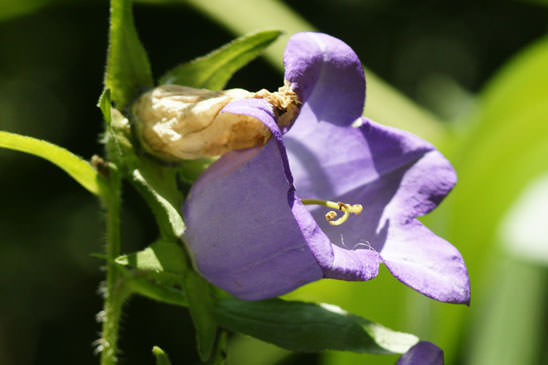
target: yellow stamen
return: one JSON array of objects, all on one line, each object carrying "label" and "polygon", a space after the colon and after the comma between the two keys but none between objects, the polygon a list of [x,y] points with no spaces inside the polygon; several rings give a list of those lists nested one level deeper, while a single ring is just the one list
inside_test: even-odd
[{"label": "yellow stamen", "polygon": [[343,224],[347,220],[351,213],[358,215],[363,211],[363,205],[359,204],[347,204],[342,202],[338,202],[328,201],[316,199],[302,199],[302,203],[306,205],[322,205],[343,212],[343,215],[337,219],[337,212],[333,210],[326,213],[325,216],[326,221],[331,225],[337,226]]}]

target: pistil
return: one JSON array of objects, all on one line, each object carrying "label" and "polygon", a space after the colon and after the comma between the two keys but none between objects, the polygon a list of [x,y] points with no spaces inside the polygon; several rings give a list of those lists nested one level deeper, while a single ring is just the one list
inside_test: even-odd
[{"label": "pistil", "polygon": [[[314,199],[301,199],[302,203],[306,205],[320,205],[325,206],[329,208],[336,209],[326,212],[325,217],[326,221],[331,225],[336,226],[340,225],[347,221],[351,213],[357,215],[361,214],[363,210],[363,205],[359,204],[349,204],[341,202],[337,202],[324,200]],[[337,218],[338,214],[335,210],[343,212],[343,215]]]}]

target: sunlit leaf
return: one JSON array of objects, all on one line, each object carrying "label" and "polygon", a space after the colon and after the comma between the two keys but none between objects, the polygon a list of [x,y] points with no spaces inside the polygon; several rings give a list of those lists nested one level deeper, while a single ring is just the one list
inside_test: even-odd
[{"label": "sunlit leaf", "polygon": [[234,73],[254,59],[267,47],[279,37],[281,33],[280,31],[272,30],[257,32],[243,36],[208,54],[187,63],[181,64],[165,74],[159,81],[163,84],[177,84],[185,86],[215,90],[223,89],[225,85]]},{"label": "sunlit leaf", "polygon": [[156,346],[154,346],[152,350],[153,353],[156,359],[156,365],[172,365],[168,356],[160,347]]},{"label": "sunlit leaf", "polygon": [[276,299],[252,302],[235,299],[221,299],[216,308],[217,320],[222,327],[249,335],[284,348],[295,351],[315,352],[330,349],[335,350],[382,354],[403,353],[418,342],[418,338],[410,334],[393,331],[376,323],[348,313],[336,306],[324,304],[309,303]]},{"label": "sunlit leaf", "polygon": [[112,101],[119,110],[123,110],[137,95],[141,91],[152,86],[153,82],[152,74],[147,55],[139,39],[135,28],[132,11],[132,0],[111,0],[111,18],[109,42],[105,80],[105,86],[111,90]]},{"label": "sunlit leaf", "polygon": [[111,122],[112,117],[111,116],[111,94],[110,90],[111,89],[105,88],[101,94],[97,104],[103,115],[104,120],[107,126],[109,126]]},{"label": "sunlit leaf", "polygon": [[157,274],[161,274],[181,278],[188,269],[187,260],[180,243],[174,241],[164,240],[160,239],[143,250],[138,252],[120,256],[115,260],[118,264],[132,268],[145,271],[150,271]]},{"label": "sunlit leaf", "polygon": [[76,181],[93,194],[99,194],[100,190],[101,178],[88,162],[75,155],[69,151],[63,148],[43,140],[41,140],[8,132],[0,131],[0,147],[27,153],[46,159],[60,168],[70,175]]},{"label": "sunlit leaf", "polygon": [[[170,201],[151,183],[156,177],[153,173],[149,173],[144,169],[136,169],[132,171],[131,180],[143,196],[148,203],[156,217],[162,234],[165,236],[180,237],[184,231],[185,227],[183,220],[178,210],[171,201]],[[176,178],[175,173],[174,171],[171,177],[174,181]],[[147,174],[149,178],[145,178],[145,174]]]},{"label": "sunlit leaf", "polygon": [[186,256],[179,242],[160,239],[141,251],[117,257],[114,261],[123,268],[122,272],[133,292],[148,298],[165,303],[182,306],[188,306],[186,296],[182,290],[174,286],[179,284],[188,269],[188,265]]}]

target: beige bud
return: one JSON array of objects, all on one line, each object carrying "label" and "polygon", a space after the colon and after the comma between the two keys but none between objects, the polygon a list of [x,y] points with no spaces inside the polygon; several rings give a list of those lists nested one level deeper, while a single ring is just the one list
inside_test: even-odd
[{"label": "beige bud", "polygon": [[242,89],[235,89],[220,91],[214,91],[174,85],[163,85],[144,94],[132,105],[132,114],[140,138],[148,152],[167,160],[194,159],[221,155],[231,150],[249,148],[264,145],[271,134],[267,127],[259,120],[250,116],[227,113],[219,113],[224,106],[230,102],[241,99],[254,97],[254,94]]}]

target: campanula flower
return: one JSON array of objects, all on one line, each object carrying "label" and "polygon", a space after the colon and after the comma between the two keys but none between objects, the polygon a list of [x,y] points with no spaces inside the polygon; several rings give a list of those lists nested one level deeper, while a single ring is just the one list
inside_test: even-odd
[{"label": "campanula flower", "polygon": [[434,209],[456,184],[456,175],[449,162],[430,144],[407,132],[381,125],[361,116],[365,100],[365,80],[361,62],[349,46],[337,39],[321,33],[298,33],[290,39],[284,54],[285,81],[298,98],[300,112],[292,125],[279,124],[280,115],[267,99],[255,97],[232,101],[226,104],[220,113],[249,116],[261,121],[273,134],[263,146],[228,152],[206,169],[193,185],[181,211],[187,226],[183,238],[191,250],[198,269],[210,282],[242,299],[255,300],[281,295],[307,283],[324,278],[358,281],[367,281],[377,276],[379,264],[383,263],[401,282],[431,298],[450,303],[469,303],[469,281],[464,261],[456,248],[433,233],[416,219]]}]

